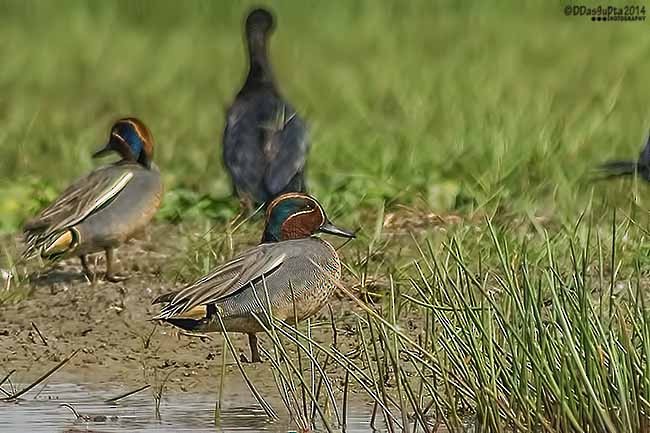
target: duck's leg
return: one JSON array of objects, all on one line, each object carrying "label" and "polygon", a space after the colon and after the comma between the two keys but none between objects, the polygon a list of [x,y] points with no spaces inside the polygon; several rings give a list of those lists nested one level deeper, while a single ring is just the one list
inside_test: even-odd
[{"label": "duck's leg", "polygon": [[249,344],[251,352],[251,361],[252,363],[256,363],[261,362],[261,358],[260,358],[257,344],[258,342],[256,335],[254,333],[250,333],[248,334],[249,340]]},{"label": "duck's leg", "polygon": [[86,255],[81,255],[79,257],[82,267],[84,273],[90,282],[94,282],[95,276],[94,272],[90,269]]},{"label": "duck's leg", "polygon": [[114,265],[114,252],[113,248],[105,248],[106,260],[106,280],[112,282],[118,282],[123,281],[129,278],[129,275],[115,273],[113,269]]}]

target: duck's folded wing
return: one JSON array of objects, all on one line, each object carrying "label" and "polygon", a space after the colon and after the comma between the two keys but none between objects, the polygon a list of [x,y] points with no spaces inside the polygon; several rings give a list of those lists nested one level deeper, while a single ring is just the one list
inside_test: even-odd
[{"label": "duck's folded wing", "polygon": [[267,277],[279,269],[283,264],[287,255],[279,248],[274,248],[273,244],[262,244],[252,249],[224,264],[205,276],[176,293],[165,294],[156,299],[153,303],[167,303],[153,319],[168,319],[182,314],[198,306],[214,303],[236,293],[247,286]]},{"label": "duck's folded wing", "polygon": [[281,104],[276,114],[276,118],[274,122],[273,133],[267,135],[267,141],[265,148],[268,161],[267,170],[265,174],[265,185],[269,192],[274,195],[282,192],[291,181],[297,173],[301,172],[304,168],[308,151],[307,128],[303,121],[297,114],[293,108],[286,104]]},{"label": "duck's folded wing", "polygon": [[63,228],[70,227],[80,222],[112,200],[123,190],[133,177],[133,172],[129,170],[116,170],[110,166],[95,171],[83,178],[78,180],[64,191],[55,201],[42,211],[38,217],[27,222],[24,227],[25,231],[44,229],[46,235],[57,231]]},{"label": "duck's folded wing", "polygon": [[638,161],[639,165],[650,166],[650,132],[649,134],[646,143],[640,154],[639,159]]},{"label": "duck's folded wing", "polygon": [[251,194],[256,201],[263,200],[263,192],[260,188],[260,182],[263,176],[265,164],[265,159],[260,140],[260,133],[257,123],[257,113],[248,111],[243,104],[236,104],[229,110],[223,138],[223,160],[231,175],[234,183],[240,194]]}]

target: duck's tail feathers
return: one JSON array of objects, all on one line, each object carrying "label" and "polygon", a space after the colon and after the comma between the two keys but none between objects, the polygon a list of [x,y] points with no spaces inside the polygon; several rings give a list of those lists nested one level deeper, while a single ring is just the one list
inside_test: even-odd
[{"label": "duck's tail feathers", "polygon": [[56,260],[72,250],[79,244],[79,232],[73,228],[49,234],[45,234],[40,231],[25,231],[25,241],[26,247],[22,254],[23,260],[28,260],[40,255],[42,257],[51,260]]},{"label": "duck's tail feathers", "polygon": [[168,321],[171,319],[198,319],[206,317],[206,307],[201,305],[186,310],[187,304],[187,300],[180,300],[179,302],[173,303],[174,299],[178,292],[170,292],[162,295],[156,298],[151,304],[167,304],[162,306],[160,312],[151,319],[154,320],[161,320]]},{"label": "duck's tail feathers", "polygon": [[163,303],[168,303],[172,301],[175,296],[176,296],[177,292],[171,292],[159,296],[152,301],[152,305]]},{"label": "duck's tail feathers", "polygon": [[164,321],[173,325],[186,331],[193,332],[203,332],[203,325],[202,327],[204,321],[200,320],[191,319],[183,318],[170,318],[168,319],[164,319]]},{"label": "duck's tail feathers", "polygon": [[152,301],[152,305],[159,304],[166,304],[161,307],[160,312],[151,319],[154,320],[165,320],[172,318],[183,318],[183,311],[186,305],[186,301],[182,300],[174,304],[173,301],[178,292],[171,292],[162,295],[158,297]]}]

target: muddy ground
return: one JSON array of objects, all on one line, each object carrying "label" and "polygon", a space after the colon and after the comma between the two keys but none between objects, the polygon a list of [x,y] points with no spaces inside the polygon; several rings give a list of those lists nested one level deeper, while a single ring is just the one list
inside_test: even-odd
[{"label": "muddy ground", "polygon": [[[165,390],[207,392],[216,390],[220,375],[222,336],[214,333],[209,340],[181,335],[176,328],[148,320],[158,311],[150,302],[159,295],[183,285],[184,281],[173,282],[168,269],[178,256],[187,253],[187,246],[178,240],[184,235],[172,225],[154,228],[141,238],[132,240],[117,251],[121,269],[131,274],[131,279],[118,283],[103,282],[104,259],[102,254],[96,255],[97,281],[90,282],[83,276],[77,259],[65,260],[50,268],[40,268],[38,263],[29,264],[28,279],[19,284],[20,290],[28,291],[23,300],[0,304],[0,377],[15,369],[12,380],[28,384],[78,349],[76,356],[63,367],[60,374],[65,374],[81,383],[110,383],[135,388],[145,384],[158,385],[169,375]],[[344,352],[356,344],[354,337],[345,333],[354,321],[352,303],[336,295],[330,304],[340,331],[339,346]],[[246,364],[245,369],[260,390],[272,394],[277,393],[271,374],[271,366],[268,361],[261,364]],[[315,318],[315,322],[329,322],[315,331],[315,340],[331,343],[330,312],[325,308]],[[244,335],[230,334],[239,353],[249,356],[248,341]],[[242,381],[234,359],[229,355],[226,380]],[[267,337],[260,334],[260,343],[270,350]],[[334,382],[342,380],[334,370]],[[16,240],[16,250],[21,247]]]}]

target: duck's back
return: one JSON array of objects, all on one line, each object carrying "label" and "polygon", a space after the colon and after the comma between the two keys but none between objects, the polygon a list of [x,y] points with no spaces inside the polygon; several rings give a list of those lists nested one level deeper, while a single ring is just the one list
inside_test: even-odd
[{"label": "duck's back", "polygon": [[284,192],[295,191],[301,192],[305,190],[304,172],[309,145],[305,122],[297,114],[292,106],[285,101],[271,88],[262,87],[246,92],[240,92],[227,114],[227,122],[223,139],[223,155],[224,163],[232,178],[237,194],[241,197],[246,197],[256,203],[263,203]]}]

